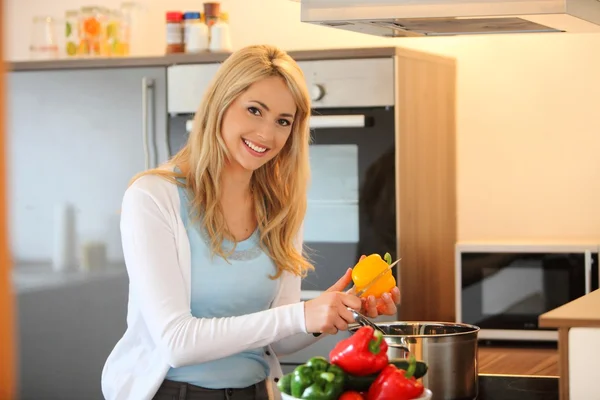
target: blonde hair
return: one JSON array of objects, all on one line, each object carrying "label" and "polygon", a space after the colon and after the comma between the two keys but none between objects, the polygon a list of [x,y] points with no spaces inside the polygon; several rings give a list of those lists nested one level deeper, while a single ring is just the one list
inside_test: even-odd
[{"label": "blonde hair", "polygon": [[[285,52],[273,46],[256,45],[246,47],[233,53],[222,65],[213,79],[194,118],[193,127],[186,145],[162,167],[142,172],[133,178],[132,182],[141,176],[151,174],[160,176],[181,185],[176,179],[182,177],[190,194],[190,206],[196,215],[202,214],[203,225],[211,239],[211,253],[227,258],[221,246],[226,236],[233,237],[226,224],[219,200],[221,173],[228,159],[228,152],[220,131],[224,113],[235,99],[254,83],[265,78],[276,76],[284,80],[295,102],[297,109],[288,140],[278,155],[254,172],[250,184],[254,199],[254,206],[260,234],[260,245],[278,268],[272,279],[278,278],[284,270],[304,277],[308,271],[315,268],[294,246],[308,206],[306,198],[310,174],[308,150],[310,141],[309,122],[311,105],[303,74],[296,62]],[[181,174],[172,170],[180,166]]]}]

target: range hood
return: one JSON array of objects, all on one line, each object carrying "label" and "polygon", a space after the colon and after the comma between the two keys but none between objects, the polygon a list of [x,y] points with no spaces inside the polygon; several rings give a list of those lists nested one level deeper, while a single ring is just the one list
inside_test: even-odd
[{"label": "range hood", "polygon": [[481,34],[550,32],[600,32],[600,0],[301,0],[301,20],[304,22],[385,37],[430,36]]}]

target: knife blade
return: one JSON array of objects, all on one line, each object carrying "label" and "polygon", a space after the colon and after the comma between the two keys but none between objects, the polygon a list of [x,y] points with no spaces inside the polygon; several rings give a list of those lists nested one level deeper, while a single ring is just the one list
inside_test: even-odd
[{"label": "knife blade", "polygon": [[359,291],[356,291],[356,286],[353,286],[350,290],[349,288],[348,293],[353,293],[357,296],[359,297],[361,296],[367,291],[381,278],[386,275],[388,271],[396,265],[401,259],[402,258],[400,258],[395,261],[389,265],[388,265],[386,269],[373,278],[364,288]]}]

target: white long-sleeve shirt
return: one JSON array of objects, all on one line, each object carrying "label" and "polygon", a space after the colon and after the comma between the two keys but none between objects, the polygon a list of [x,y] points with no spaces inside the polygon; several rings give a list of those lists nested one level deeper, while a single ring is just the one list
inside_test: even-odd
[{"label": "white long-sleeve shirt", "polygon": [[[192,316],[190,304],[191,258],[189,241],[180,214],[180,202],[177,186],[157,176],[144,176],[132,184],[125,192],[121,213],[121,230],[123,250],[130,283],[127,322],[128,328],[107,359],[102,374],[102,391],[107,400],[134,400],[151,399],[164,379],[169,368],[190,365],[225,357],[252,348],[268,346],[267,358],[271,371],[270,380],[281,378],[282,372],[277,356],[295,352],[319,340],[305,330],[304,303],[300,301],[301,278],[285,271],[278,280],[277,294],[269,310],[241,316],[220,318],[196,318]],[[271,384],[274,398],[280,398],[275,386]],[[301,234],[296,244],[301,248]],[[200,344],[208,341],[210,346]]]}]

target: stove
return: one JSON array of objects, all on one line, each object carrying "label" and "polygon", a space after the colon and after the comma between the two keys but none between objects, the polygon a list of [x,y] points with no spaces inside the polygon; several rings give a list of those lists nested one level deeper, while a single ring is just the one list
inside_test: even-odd
[{"label": "stove", "polygon": [[[555,400],[559,400],[559,381],[558,377],[519,375],[479,374],[479,394],[476,400]],[[285,373],[292,372],[295,367],[299,365],[298,363],[282,363],[282,368]],[[475,399],[448,399],[434,395],[434,399],[447,400],[475,400]]]},{"label": "stove", "polygon": [[511,375],[479,374],[479,395],[476,400],[559,400],[559,381],[558,377],[543,377],[533,376]]}]

